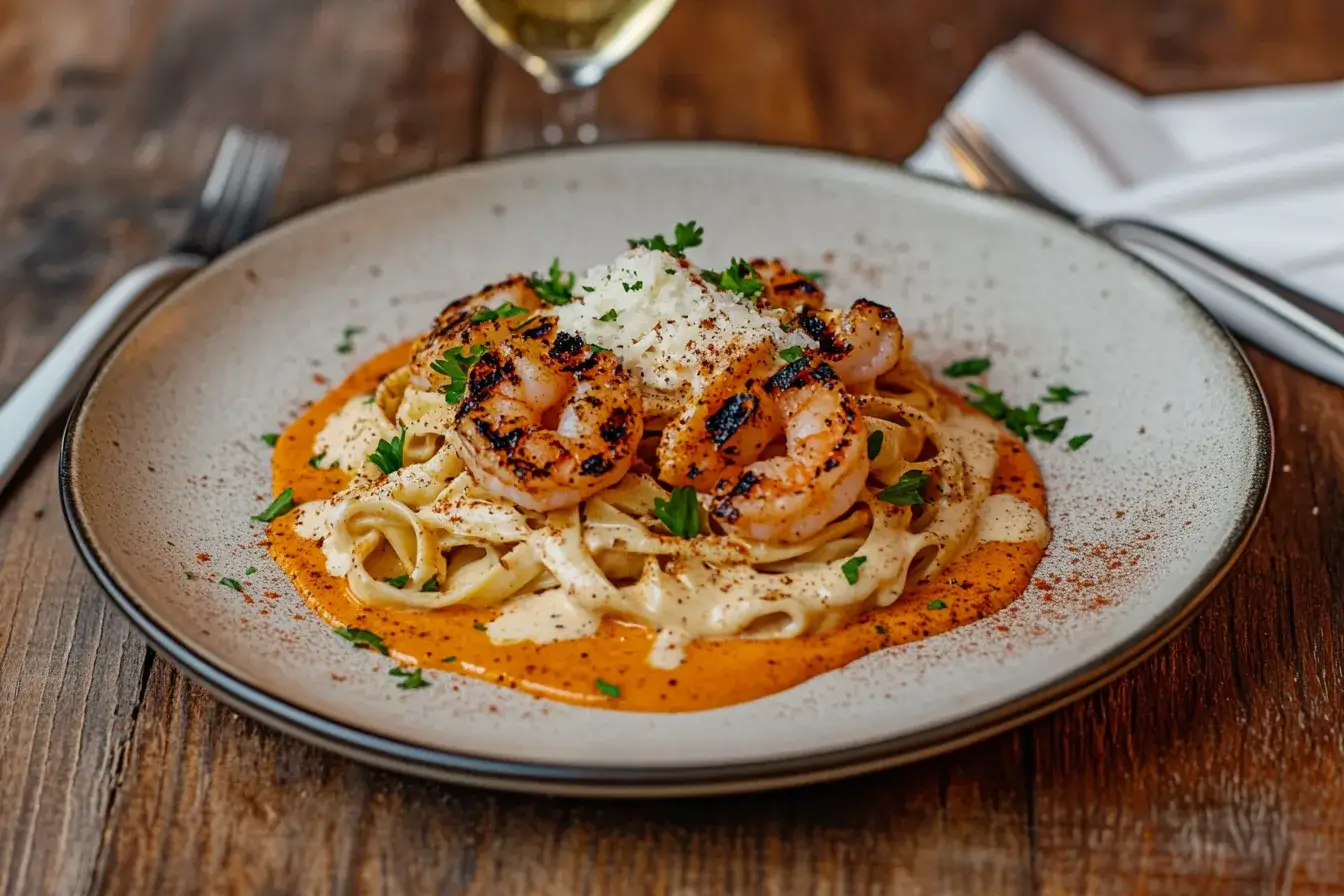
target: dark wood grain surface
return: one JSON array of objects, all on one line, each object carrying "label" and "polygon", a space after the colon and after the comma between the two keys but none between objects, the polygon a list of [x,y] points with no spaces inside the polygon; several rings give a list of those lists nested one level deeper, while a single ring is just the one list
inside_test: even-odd
[{"label": "dark wood grain surface", "polygon": [[[746,798],[623,804],[496,795],[397,777],[320,752],[235,715],[156,658],[108,604],[76,558],[57,509],[54,432],[0,508],[0,893],[336,892],[611,893],[1341,892],[1344,880],[1344,392],[1252,351],[1275,415],[1280,459],[1266,517],[1246,555],[1194,624],[1152,660],[1095,695],[1027,727],[939,759],[839,784]],[[276,130],[295,145],[278,213],[291,213],[395,178],[534,145],[543,105],[530,78],[491,51],[447,0],[0,0],[0,395],[11,389],[112,277],[165,247],[178,231],[221,130],[232,121]],[[986,50],[1033,29],[1143,89],[1158,92],[1344,77],[1344,3],[1331,0],[682,0],[657,34],[603,85],[599,117],[605,138],[739,138],[829,147],[897,161],[907,155]]]}]

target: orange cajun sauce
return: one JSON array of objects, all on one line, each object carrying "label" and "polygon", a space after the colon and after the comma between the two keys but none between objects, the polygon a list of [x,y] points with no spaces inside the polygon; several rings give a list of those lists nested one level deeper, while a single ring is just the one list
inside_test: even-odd
[{"label": "orange cajun sauce", "polygon": [[[599,708],[655,712],[703,710],[748,701],[788,688],[882,648],[934,636],[998,612],[1022,594],[1045,550],[1034,543],[980,543],[934,579],[918,583],[891,606],[872,610],[834,631],[791,639],[699,641],[689,644],[683,665],[670,671],[647,665],[654,634],[640,626],[607,618],[593,637],[547,644],[494,644],[480,629],[496,615],[490,609],[453,607],[427,611],[369,608],[354,602],[343,579],[328,576],[320,546],[295,534],[293,513],[275,520],[269,528],[270,551],[313,609],[334,627],[360,628],[378,634],[398,661],[476,678],[543,697]],[[409,356],[409,344],[391,348],[364,364],[284,431],[273,454],[274,491],[292,488],[296,503],[330,498],[347,484],[348,473],[309,467],[315,438],[328,418],[354,396],[371,392],[385,374],[405,364]],[[1020,443],[1006,436],[998,441],[999,465],[991,491],[1016,495],[1045,514],[1045,496],[1040,472]],[[616,698],[597,689],[597,679],[620,688]]]}]

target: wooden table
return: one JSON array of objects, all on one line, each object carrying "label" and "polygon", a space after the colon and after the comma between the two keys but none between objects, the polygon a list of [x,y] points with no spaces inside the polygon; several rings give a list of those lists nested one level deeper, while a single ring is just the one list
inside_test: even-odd
[{"label": "wooden table", "polygon": [[[1325,892],[1344,886],[1344,393],[1252,351],[1275,414],[1280,457],[1266,517],[1246,555],[1194,624],[1152,660],[1094,696],[1020,730],[930,762],[834,785],[746,798],[629,804],[500,796],[388,775],[318,751],[237,716],[157,659],[112,608],[76,558],[57,507],[54,432],[0,511],[0,893],[108,891],[593,893],[1174,892]],[[531,145],[542,105],[532,81],[480,39],[449,0],[0,0],[0,394],[13,387],[111,277],[163,248],[178,231],[222,128],[231,121],[273,129],[294,141],[280,212],[284,215],[403,176]],[[1031,28],[1152,92],[1344,77],[1344,4],[1336,0],[683,0],[654,37],[602,87],[600,118],[605,138],[726,138],[823,146],[901,160],[987,50]]]}]

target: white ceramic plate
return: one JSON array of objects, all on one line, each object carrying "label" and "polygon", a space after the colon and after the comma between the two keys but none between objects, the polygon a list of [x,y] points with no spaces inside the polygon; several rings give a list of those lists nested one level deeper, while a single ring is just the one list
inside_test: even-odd
[{"label": "white ceramic plate", "polygon": [[[1269,480],[1272,434],[1260,387],[1238,349],[1217,324],[1170,282],[1070,225],[1026,207],[913,176],[884,164],[789,149],[685,144],[623,146],[530,156],[457,169],[342,202],[278,227],[195,276],[142,321],[109,358],[73,415],[64,446],[61,494],[73,534],[102,585],[159,650],[228,703],[289,733],[379,765],[453,781],[552,793],[638,795],[741,791],[830,778],[909,761],[990,735],[1076,698],[1143,658],[1183,625],[1235,558],[1256,520]],[[424,328],[446,301],[514,271],[543,269],[556,254],[572,269],[611,259],[629,236],[663,232],[690,217],[704,225],[707,243],[693,255],[717,266],[733,255],[769,254],[832,272],[827,291],[838,300],[865,295],[894,307],[932,369],[972,353],[993,356],[991,385],[1022,402],[1058,381],[1089,393],[1069,408],[1069,432],[1096,434],[1081,451],[1038,444],[1056,536],[1032,589],[1004,613],[924,642],[888,649],[777,695],[735,707],[675,715],[608,712],[552,703],[446,673],[431,673],[432,687],[406,692],[391,686],[386,658],[351,648],[310,612],[262,547],[263,527],[248,521],[270,498],[269,451],[257,434],[280,429],[332,382],[367,356]],[[352,354],[335,351],[346,326],[365,327]],[[223,575],[250,581],[248,598],[213,581]]]}]

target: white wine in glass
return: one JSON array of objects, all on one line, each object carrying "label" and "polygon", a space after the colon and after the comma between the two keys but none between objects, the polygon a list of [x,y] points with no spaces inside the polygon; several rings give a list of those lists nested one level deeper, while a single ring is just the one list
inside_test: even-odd
[{"label": "white wine in glass", "polygon": [[630,54],[657,28],[676,0],[458,0],[459,6],[492,43],[517,60],[535,78],[546,92],[557,96],[557,121],[547,125],[546,141],[552,143],[575,139],[591,143],[597,134],[590,120],[594,103],[592,90],[610,68]]}]

